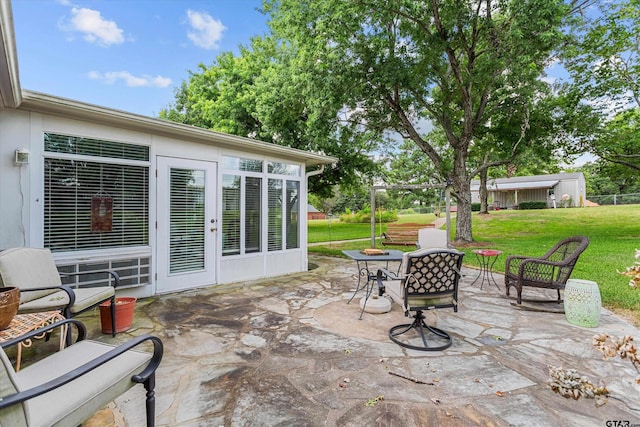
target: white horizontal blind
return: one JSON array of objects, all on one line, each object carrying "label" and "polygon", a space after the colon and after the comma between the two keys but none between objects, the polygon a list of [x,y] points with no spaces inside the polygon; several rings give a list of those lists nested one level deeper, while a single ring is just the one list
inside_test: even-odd
[{"label": "white horizontal blind", "polygon": [[273,179],[269,178],[268,183],[268,251],[277,251],[283,249],[283,227],[282,222],[283,208],[282,204],[283,182],[281,179]]},{"label": "white horizontal blind", "polygon": [[287,232],[286,235],[287,249],[299,248],[299,188],[300,184],[299,181],[291,181],[287,180],[286,185],[287,214],[286,217],[286,228]]},{"label": "white horizontal blind", "polygon": [[262,179],[254,177],[246,177],[245,192],[245,221],[244,219],[245,228],[244,232],[245,236],[245,253],[253,253],[261,251],[261,232],[262,188]]},{"label": "white horizontal blind", "polygon": [[149,161],[149,147],[147,146],[124,143],[72,136],[49,133],[44,133],[44,148],[46,152],[55,153],[59,153],[106,158],[145,161]]},{"label": "white horizontal blind", "polygon": [[224,174],[222,180],[222,251],[223,255],[231,255],[240,254],[240,229],[241,177],[237,175],[228,175]]},{"label": "white horizontal blind", "polygon": [[170,172],[170,258],[169,272],[173,273],[203,270],[205,265],[205,170],[196,170],[172,168]]},{"label": "white horizontal blind", "polygon": [[[45,135],[44,186],[44,245],[54,251],[68,251],[142,245],[148,245],[148,209],[149,169],[147,165],[134,164],[123,164],[121,159],[118,164],[109,164],[109,159],[97,158],[93,161],[86,161],[89,146],[85,144],[81,151],[75,148],[74,143],[78,138],[55,135],[56,144],[52,144],[50,135]],[[92,205],[97,200],[104,200],[110,204],[112,209],[108,223],[108,229],[96,229],[92,221]],[[112,150],[100,150],[102,154],[124,155],[122,146],[120,150],[113,147],[127,145],[133,147],[132,155],[136,160],[145,158],[139,146],[128,144],[101,142]],[[63,147],[68,152],[83,151],[83,160],[69,158],[56,158],[57,153],[62,152]],[[142,147],[143,151],[148,151],[148,147]],[[67,141],[62,145],[61,140]]]}]

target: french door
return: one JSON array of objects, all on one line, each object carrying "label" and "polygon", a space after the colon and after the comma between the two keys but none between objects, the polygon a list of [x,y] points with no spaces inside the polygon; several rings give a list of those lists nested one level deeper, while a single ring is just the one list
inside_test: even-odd
[{"label": "french door", "polygon": [[217,163],[165,157],[158,157],[157,168],[157,204],[158,208],[156,234],[157,293],[162,293],[216,283],[216,240],[218,225],[216,217],[216,195]]}]

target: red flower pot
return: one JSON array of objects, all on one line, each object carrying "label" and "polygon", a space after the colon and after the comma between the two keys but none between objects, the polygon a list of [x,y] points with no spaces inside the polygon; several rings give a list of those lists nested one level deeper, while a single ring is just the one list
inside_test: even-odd
[{"label": "red flower pot", "polygon": [[[135,307],[136,299],[135,297],[118,297],[116,300],[115,310],[116,314],[116,333],[127,331],[131,327]],[[112,334],[111,309],[111,301],[107,301],[99,305],[100,310],[102,334]]]}]

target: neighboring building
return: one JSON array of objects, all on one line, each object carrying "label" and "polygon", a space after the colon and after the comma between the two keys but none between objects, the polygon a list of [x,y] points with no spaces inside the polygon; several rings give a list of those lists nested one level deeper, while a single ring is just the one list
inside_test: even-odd
[{"label": "neighboring building", "polygon": [[18,246],[46,247],[51,249],[60,268],[66,271],[88,271],[110,268],[120,272],[124,294],[141,297],[200,286],[248,280],[303,271],[307,271],[307,179],[335,158],[102,107],[20,89],[15,39],[9,1],[0,1],[0,249]]},{"label": "neighboring building", "polygon": [[[534,201],[545,201],[548,207],[584,207],[586,202],[586,183],[583,173],[567,173],[532,176],[521,176],[517,177],[488,179],[487,185],[488,193],[488,203],[490,209],[516,209],[520,203]],[[479,193],[480,181],[475,180],[471,182],[472,203],[480,203]]]},{"label": "neighboring building", "polygon": [[307,219],[310,220],[321,220],[326,219],[326,214],[317,210],[315,207],[309,204],[307,207]]}]

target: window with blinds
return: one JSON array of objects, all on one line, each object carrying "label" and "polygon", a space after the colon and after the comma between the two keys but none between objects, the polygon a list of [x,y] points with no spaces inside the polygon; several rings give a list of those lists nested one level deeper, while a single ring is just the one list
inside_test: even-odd
[{"label": "window with blinds", "polygon": [[240,231],[241,187],[241,177],[237,175],[223,175],[222,184],[222,251],[223,255],[235,255],[240,254]]},{"label": "window with blinds", "polygon": [[149,222],[149,147],[54,134],[44,134],[45,157],[44,164],[44,245],[54,251],[70,251],[144,245],[148,244]]},{"label": "window with blinds", "polygon": [[205,171],[199,170],[172,168],[170,172],[170,258],[169,272],[173,274],[188,271],[196,271],[204,269],[205,263]]},{"label": "window with blinds", "polygon": [[261,251],[261,234],[262,186],[262,179],[254,177],[246,177],[245,192],[245,215],[244,222],[245,228],[244,232],[245,238],[245,253],[253,253]]},{"label": "window with blinds", "polygon": [[287,249],[299,248],[299,191],[300,182],[296,181],[287,181],[286,186],[287,213],[286,216],[286,228],[287,232],[286,235]]},{"label": "window with blinds", "polygon": [[[237,255],[262,251],[266,235],[266,250],[271,251],[300,248],[299,202],[300,180],[301,166],[279,162],[264,162],[259,160],[228,156],[222,158],[223,173],[222,239],[223,255]],[[266,205],[266,232],[263,228],[263,212]],[[264,200],[264,183],[266,183],[266,200]],[[267,165],[265,172],[263,164]]]},{"label": "window with blinds", "polygon": [[283,181],[280,179],[268,179],[268,251],[277,251],[283,249],[283,237],[282,216],[283,212],[282,199]]}]

